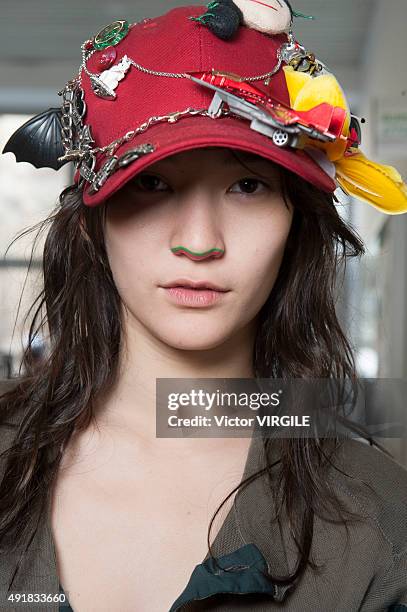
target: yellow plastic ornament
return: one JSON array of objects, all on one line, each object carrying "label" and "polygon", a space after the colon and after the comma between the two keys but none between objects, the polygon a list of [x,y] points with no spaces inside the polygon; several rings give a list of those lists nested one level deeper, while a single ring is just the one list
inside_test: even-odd
[{"label": "yellow plastic ornament", "polygon": [[376,163],[370,160],[358,149],[350,149],[350,154],[335,162],[337,181],[344,190],[351,195],[367,202],[385,214],[401,214],[407,212],[407,187],[398,171],[393,167]]},{"label": "yellow plastic ornament", "polygon": [[307,73],[295,71],[292,66],[284,66],[286,81],[290,97],[290,102],[292,110],[307,111],[324,102],[328,103],[335,107],[339,107],[346,110],[346,119],[342,131],[343,138],[339,139],[331,143],[312,142],[312,145],[325,151],[329,160],[334,162],[343,157],[345,151],[347,146],[347,140],[351,119],[350,109],[343,91],[334,75],[330,74],[325,74],[314,77]]}]

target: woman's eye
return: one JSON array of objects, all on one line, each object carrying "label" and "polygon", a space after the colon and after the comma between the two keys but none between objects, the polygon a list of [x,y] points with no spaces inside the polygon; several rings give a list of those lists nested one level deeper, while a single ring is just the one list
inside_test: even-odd
[{"label": "woman's eye", "polygon": [[[263,191],[265,187],[265,190],[270,189],[268,185],[262,181],[258,179],[252,178],[243,178],[234,185],[239,185],[243,190],[243,195],[260,195]],[[260,184],[263,188],[263,190],[256,189]]]},{"label": "woman's eye", "polygon": [[[159,177],[153,174],[146,174],[141,174],[135,177],[132,182],[133,186],[142,191],[153,193],[160,192],[168,190],[168,185]],[[241,188],[237,191],[231,189],[232,193],[239,193],[244,196],[260,195],[271,188],[266,183],[255,178],[246,177],[238,181],[234,184]]]},{"label": "woman's eye", "polygon": [[157,176],[152,174],[141,174],[132,181],[135,186],[143,191],[149,191],[153,192],[160,191],[165,191],[165,189],[157,189],[157,186],[162,185],[167,185],[164,181]]}]

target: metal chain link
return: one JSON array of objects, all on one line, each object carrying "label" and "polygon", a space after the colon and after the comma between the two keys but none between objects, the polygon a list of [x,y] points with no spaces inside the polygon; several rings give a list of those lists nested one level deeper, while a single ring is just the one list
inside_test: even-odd
[{"label": "metal chain link", "polygon": [[[213,116],[208,113],[208,109],[195,109],[190,107],[183,111],[178,111],[162,116],[153,116],[139,126],[135,129],[128,132],[123,136],[109,144],[103,147],[99,147],[92,149],[92,153],[104,153],[108,156],[112,156],[116,150],[118,148],[123,144],[132,140],[135,136],[144,132],[151,126],[158,123],[166,121],[169,123],[175,123],[181,117],[188,115],[192,116],[197,115],[208,116],[213,118]],[[230,110],[223,107],[217,118],[223,116],[227,116],[231,114]]]},{"label": "metal chain link", "polygon": [[155,76],[169,77],[176,78],[188,78],[188,75],[185,73],[173,73],[156,71],[149,69],[146,68],[142,66],[133,60],[134,59],[129,58],[130,63],[134,66],[139,70],[145,73],[151,74]]},{"label": "metal chain link", "polygon": [[[136,62],[131,58],[129,58],[130,63],[139,70],[145,73],[157,76],[177,78],[188,78],[188,74],[184,73],[173,73],[156,71],[146,68],[142,66]],[[261,75],[250,77],[241,77],[242,80],[248,82],[260,80],[263,80],[272,76],[281,68],[282,59],[279,52],[278,54],[278,60],[276,65],[273,70],[267,73]],[[87,74],[90,75],[91,73],[86,69]]]},{"label": "metal chain link", "polygon": [[[210,116],[206,109],[193,109],[189,108],[184,111],[179,111],[160,117],[152,117],[142,124],[136,129],[129,132],[122,137],[103,147],[99,147],[92,149],[92,153],[102,152],[109,156],[113,155],[115,150],[122,144],[130,140],[147,129],[152,125],[162,121],[175,122],[178,118],[187,114],[192,115],[199,114],[205,116]],[[86,65],[88,61],[96,51],[95,49],[86,49],[85,45],[93,41],[89,39],[81,45],[82,55],[82,60],[77,79],[80,86],[82,85],[82,69],[89,77],[98,76],[90,72]],[[128,58],[131,65],[142,72],[156,76],[174,78],[187,78],[190,76],[186,73],[175,73],[160,71],[149,69],[136,62],[132,58]],[[260,75],[249,77],[241,77],[242,80],[249,82],[253,81],[264,80],[271,77],[280,69],[282,62],[282,57],[279,48],[277,53],[278,61],[272,71]],[[223,108],[219,116],[226,116],[232,113]]]},{"label": "metal chain link", "polygon": [[78,79],[73,79],[67,83],[63,90],[62,90],[57,93],[63,97],[63,102],[61,106],[62,113],[61,117],[62,135],[62,143],[66,152],[73,148],[73,138],[74,140],[72,125],[73,127],[73,101],[75,93],[75,89],[78,84]]},{"label": "metal chain link", "polygon": [[[185,73],[176,73],[152,70],[141,65],[131,58],[129,58],[131,64],[136,68],[142,72],[156,76],[172,78],[186,78],[189,76]],[[281,47],[277,50],[277,63],[273,69],[266,73],[259,75],[247,77],[241,77],[242,81],[250,82],[262,80],[269,78],[278,72],[282,64]],[[81,84],[81,79],[82,69],[89,77],[94,76],[98,76],[89,71],[86,65],[88,61],[97,50],[85,49],[85,44],[92,42],[90,38],[81,45],[82,55],[82,62],[79,71],[80,86]],[[137,25],[136,21],[132,26]]]},{"label": "metal chain link", "polygon": [[81,45],[82,57],[82,61],[79,70],[78,74],[79,80],[79,85],[82,86],[82,70],[84,70],[89,77],[93,75],[91,74],[87,68],[86,63],[90,58],[96,51],[95,49],[91,50],[87,50],[85,47],[86,44],[93,41],[90,39],[86,41]]},{"label": "metal chain link", "polygon": [[[73,159],[77,159],[77,168],[86,160],[93,162],[89,170],[94,168],[97,153],[102,153],[109,157],[113,156],[116,150],[123,144],[130,141],[139,134],[143,133],[150,127],[155,124],[166,121],[170,123],[175,123],[181,117],[188,115],[198,115],[217,118],[236,114],[227,109],[222,107],[215,117],[206,108],[200,109],[188,108],[183,111],[176,111],[163,116],[153,116],[133,130],[129,131],[123,136],[103,147],[92,148],[88,145],[82,149],[81,145],[78,150],[74,142],[73,117],[74,97],[78,87],[82,89],[82,70],[91,78],[99,75],[91,73],[87,67],[87,63],[97,49],[85,48],[92,43],[92,39],[88,39],[81,44],[82,60],[77,76],[67,83],[64,89],[58,93],[63,96],[61,123],[62,127],[62,141],[65,151]],[[280,70],[284,57],[283,49],[288,45],[284,43],[277,51],[277,63],[271,71],[260,75],[245,77],[239,75],[242,81],[250,82],[268,79]],[[141,65],[131,58],[128,58],[131,65],[140,71],[155,76],[173,78],[189,78],[188,73],[175,73],[152,70]],[[292,35],[290,31],[288,46],[293,43]]]}]

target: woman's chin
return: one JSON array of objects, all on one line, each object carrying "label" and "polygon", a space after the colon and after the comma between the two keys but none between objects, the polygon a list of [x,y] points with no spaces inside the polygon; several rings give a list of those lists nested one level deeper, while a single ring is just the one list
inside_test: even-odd
[{"label": "woman's chin", "polygon": [[173,329],[167,333],[161,329],[161,333],[157,334],[162,342],[175,349],[187,351],[202,351],[214,349],[220,346],[226,342],[229,336],[225,332],[225,326],[219,326],[215,329],[207,325],[200,325],[198,329],[193,327],[183,326],[178,333]]}]

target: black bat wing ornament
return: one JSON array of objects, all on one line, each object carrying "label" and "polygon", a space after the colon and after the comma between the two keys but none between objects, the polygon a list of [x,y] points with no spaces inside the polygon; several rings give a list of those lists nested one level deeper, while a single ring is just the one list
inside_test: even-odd
[{"label": "black bat wing ornament", "polygon": [[60,108],[51,108],[46,111],[39,114],[30,119],[14,132],[6,144],[2,153],[13,152],[18,162],[26,162],[30,163],[37,168],[44,167],[48,167],[57,170],[64,165],[67,161],[59,162],[58,158],[64,155],[65,151],[62,142],[62,129],[61,120],[62,112]]}]

